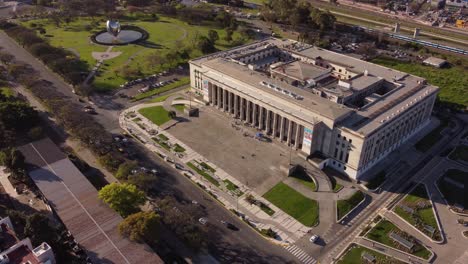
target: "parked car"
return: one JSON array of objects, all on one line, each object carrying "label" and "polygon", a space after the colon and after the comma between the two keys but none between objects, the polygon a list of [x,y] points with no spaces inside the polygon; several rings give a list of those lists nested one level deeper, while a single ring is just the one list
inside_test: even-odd
[{"label": "parked car", "polygon": [[176,169],[183,170],[185,169],[184,166],[178,163],[175,163],[174,165]]},{"label": "parked car", "polygon": [[200,219],[198,220],[200,224],[205,225],[206,225],[208,221],[206,218],[200,217],[202,218],[198,218]]},{"label": "parked car", "polygon": [[309,240],[310,242],[315,243],[319,238],[319,236],[317,235],[312,235]]}]

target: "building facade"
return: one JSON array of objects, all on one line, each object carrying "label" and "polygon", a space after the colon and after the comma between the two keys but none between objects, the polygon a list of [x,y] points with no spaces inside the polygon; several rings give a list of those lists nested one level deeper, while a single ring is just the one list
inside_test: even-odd
[{"label": "building facade", "polygon": [[261,130],[267,135],[300,151],[307,157],[317,156],[325,157],[322,164],[336,169],[356,179],[381,160],[429,122],[438,88],[428,84],[421,78],[306,44],[290,40],[271,38],[203,57],[190,61],[191,88],[197,93],[210,105]]}]

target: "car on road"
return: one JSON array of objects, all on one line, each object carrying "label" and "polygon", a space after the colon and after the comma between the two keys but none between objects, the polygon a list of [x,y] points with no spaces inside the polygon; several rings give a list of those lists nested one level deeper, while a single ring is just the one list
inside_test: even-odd
[{"label": "car on road", "polygon": [[175,162],[174,167],[179,170],[184,170],[185,169],[184,166],[178,163],[176,163]]},{"label": "car on road", "polygon": [[207,224],[208,220],[206,218],[202,217],[200,218],[198,219],[200,220],[198,220],[200,224],[205,225]]},{"label": "car on road", "polygon": [[229,229],[233,230],[234,231],[238,231],[239,229],[238,227],[233,224],[232,223],[221,220],[220,222],[224,225]]},{"label": "car on road", "polygon": [[94,115],[98,113],[93,109],[85,109],[84,111],[89,114],[93,114]]},{"label": "car on road", "polygon": [[312,235],[309,240],[310,242],[315,243],[319,238],[319,236],[317,235]]},{"label": "car on road", "polygon": [[172,163],[176,162],[174,160],[166,156],[165,159],[166,162]]}]

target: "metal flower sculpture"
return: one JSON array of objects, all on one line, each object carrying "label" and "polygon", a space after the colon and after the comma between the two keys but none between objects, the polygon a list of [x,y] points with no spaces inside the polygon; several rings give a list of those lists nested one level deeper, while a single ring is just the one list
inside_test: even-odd
[{"label": "metal flower sculpture", "polygon": [[121,30],[121,26],[119,22],[114,20],[108,20],[107,23],[107,29],[108,33],[109,33],[115,37],[117,37]]}]

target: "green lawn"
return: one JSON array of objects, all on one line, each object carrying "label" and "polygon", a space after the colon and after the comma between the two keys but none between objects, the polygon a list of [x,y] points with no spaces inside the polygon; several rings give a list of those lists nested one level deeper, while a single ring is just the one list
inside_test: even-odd
[{"label": "green lawn", "polygon": [[453,152],[449,155],[449,158],[453,160],[461,160],[467,162],[468,162],[468,146],[464,145],[459,145],[461,146],[457,146]]},{"label": "green lawn", "polygon": [[179,153],[187,151],[184,149],[186,148],[184,148],[178,144],[175,144],[174,149],[175,152],[179,152]]},{"label": "green lawn", "polygon": [[468,208],[468,199],[465,198],[466,194],[465,190],[455,185],[445,181],[444,178],[451,178],[451,179],[461,183],[466,182],[466,179],[468,179],[468,173],[460,170],[454,169],[449,169],[441,178],[438,183],[439,188],[447,200],[449,204],[453,205],[455,204],[459,204],[464,206],[464,208]]},{"label": "green lawn", "polygon": [[155,106],[153,107],[143,108],[139,110],[140,111],[138,112],[151,121],[155,124],[159,126],[171,120],[171,119],[168,115],[168,111],[167,111],[161,106]]},{"label": "green lawn", "polygon": [[[140,71],[142,75],[148,75],[163,71],[173,66],[167,64],[154,67],[149,67],[145,59],[154,52],[164,55],[173,50],[179,49],[181,46],[190,45],[192,38],[198,35],[206,35],[211,28],[218,32],[219,38],[215,47],[221,50],[231,48],[233,42],[229,43],[224,40],[226,33],[224,29],[220,29],[217,24],[210,22],[204,22],[203,25],[191,25],[175,18],[167,17],[159,14],[159,21],[144,21],[136,15],[130,15],[120,19],[121,25],[132,25],[140,27],[147,31],[149,35],[147,42],[153,44],[152,47],[148,46],[138,45],[114,46],[112,52],[121,52],[121,56],[105,61],[94,81],[94,86],[99,90],[107,90],[114,89],[127,81],[115,72],[124,65],[128,65],[132,68]],[[91,66],[95,65],[97,61],[91,55],[93,51],[102,52],[106,50],[108,46],[101,46],[90,42],[89,38],[95,32],[105,29],[105,25],[107,18],[102,17],[98,17],[93,20],[88,17],[81,17],[67,24],[63,23],[58,27],[52,22],[46,19],[41,19],[26,21],[21,24],[31,28],[32,24],[38,25],[46,30],[45,38],[54,46],[58,46],[66,48],[78,55]],[[189,55],[191,59],[202,55],[199,50],[195,49]],[[240,34],[236,31],[233,36],[234,41],[241,38]],[[180,60],[179,63],[185,62]]]},{"label": "green lawn", "polygon": [[415,148],[419,151],[421,152],[425,152],[429,150],[433,145],[437,143],[438,140],[442,137],[441,132],[447,127],[449,123],[447,119],[440,119],[440,125],[430,132],[415,144]]},{"label": "green lawn", "polygon": [[230,181],[231,180],[226,179],[222,181],[225,183],[226,187],[226,189],[232,192],[236,193],[237,196],[242,196],[243,194],[243,192],[239,190],[239,187]]},{"label": "green lawn", "polygon": [[306,226],[313,226],[318,223],[318,216],[319,214],[317,201],[307,198],[284,183],[280,182],[269,191],[263,195],[263,197]]},{"label": "green lawn", "polygon": [[[183,77],[179,80],[159,88],[154,89],[144,93],[139,94],[134,97],[133,101],[137,101],[140,100],[156,95],[166,92],[184,85],[186,85],[190,83],[190,78],[188,77]],[[164,98],[164,100],[166,99],[168,98]]]},{"label": "green lawn", "polygon": [[169,140],[169,138],[163,134],[158,134],[158,137],[163,140],[165,141]]},{"label": "green lawn", "polygon": [[[402,231],[399,229],[392,223],[386,220],[383,220],[375,226],[371,230],[366,236],[368,238],[373,240],[391,247],[395,247],[396,243],[389,237],[389,233],[393,231],[401,234]],[[413,253],[413,255],[427,259],[430,257],[431,253],[423,246],[419,244],[412,242],[415,244],[415,248]]]},{"label": "green lawn", "polygon": [[449,68],[440,69],[415,63],[403,62],[396,60],[397,59],[378,57],[371,62],[378,64],[425,78],[431,85],[439,86],[441,90],[438,97],[443,101],[451,103],[454,103],[468,107],[468,85],[468,74],[466,74],[466,70],[461,66],[453,65]]},{"label": "green lawn", "polygon": [[[431,235],[428,231],[424,230],[424,225],[428,225],[434,228],[436,231],[434,235],[434,239],[440,239],[440,232],[438,229],[436,218],[434,214],[424,185],[420,184],[399,203],[399,205],[403,205],[414,209],[414,214],[412,215],[397,205],[395,208],[395,213],[423,232],[429,236]],[[419,206],[423,204],[427,204],[427,206],[420,209]]]},{"label": "green lawn", "polygon": [[154,137],[152,138],[154,142],[155,142],[168,151],[172,150],[171,149],[169,145],[164,141],[163,141],[158,138]]},{"label": "green lawn", "polygon": [[370,180],[367,182],[365,186],[369,189],[372,190],[378,187],[385,181],[386,177],[386,172],[384,171],[382,171],[380,172]]},{"label": "green lawn", "polygon": [[364,263],[364,262],[362,258],[362,254],[365,253],[369,255],[371,255],[376,258],[377,263],[386,263],[399,264],[403,264],[404,262],[398,260],[385,255],[373,250],[360,246],[353,244],[348,250],[344,256],[338,261],[338,264],[360,264]]},{"label": "green lawn", "polygon": [[196,166],[193,163],[189,162],[188,161],[187,165],[210,182],[219,188],[220,184],[217,180],[207,173],[205,171],[201,170]]},{"label": "green lawn", "polygon": [[357,192],[352,195],[352,196],[345,200],[338,200],[337,203],[338,220],[339,220],[352,210],[365,198],[365,194],[361,191],[357,191]]},{"label": "green lawn", "polygon": [[289,176],[292,177],[303,185],[307,187],[313,191],[315,191],[317,190],[317,186],[316,185],[312,178],[302,169],[298,169],[291,175]]},{"label": "green lawn", "polygon": [[14,93],[12,89],[7,87],[0,87],[0,94],[2,94],[7,97],[9,97],[14,96]]},{"label": "green lawn", "polygon": [[184,112],[185,106],[184,104],[177,104],[172,106],[179,112]]}]

